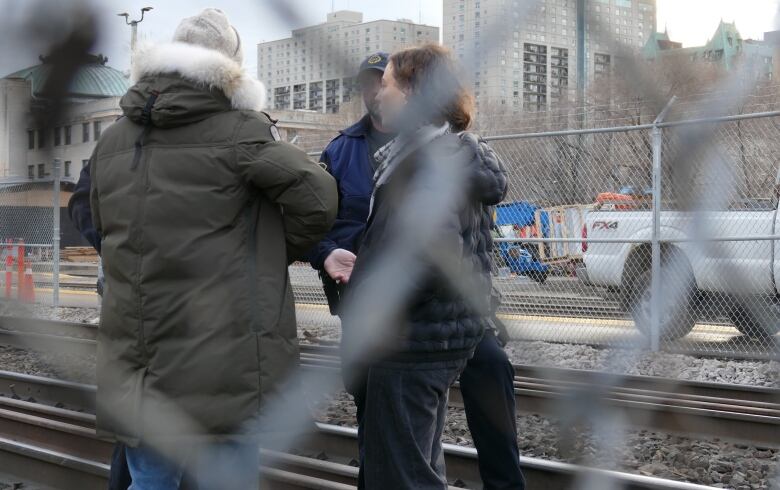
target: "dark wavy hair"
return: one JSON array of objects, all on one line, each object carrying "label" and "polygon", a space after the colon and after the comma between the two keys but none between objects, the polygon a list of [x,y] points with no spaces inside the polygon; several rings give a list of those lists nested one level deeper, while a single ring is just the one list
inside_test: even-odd
[{"label": "dark wavy hair", "polygon": [[466,130],[472,124],[474,108],[473,98],[462,84],[460,70],[447,48],[437,44],[428,44],[417,47],[410,48],[394,53],[390,58],[394,71],[394,77],[400,86],[410,91],[408,105],[419,121],[439,124],[449,122],[453,130],[458,132]]}]

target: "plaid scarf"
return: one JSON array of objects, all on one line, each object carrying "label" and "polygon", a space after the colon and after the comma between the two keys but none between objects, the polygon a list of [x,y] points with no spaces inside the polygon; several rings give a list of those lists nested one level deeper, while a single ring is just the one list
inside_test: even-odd
[{"label": "plaid scarf", "polygon": [[450,124],[446,122],[441,126],[425,125],[413,132],[401,134],[377,150],[374,157],[379,166],[374,175],[374,186],[370,200],[369,219],[373,212],[376,191],[387,182],[400,163],[413,152],[441,136],[448,134],[451,130]]}]

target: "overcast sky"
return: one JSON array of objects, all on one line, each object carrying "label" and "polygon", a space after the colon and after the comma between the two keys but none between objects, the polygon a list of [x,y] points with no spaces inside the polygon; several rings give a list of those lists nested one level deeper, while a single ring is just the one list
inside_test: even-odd
[{"label": "overcast sky", "polygon": [[686,46],[692,46],[703,45],[714,33],[720,20],[731,22],[735,21],[738,29],[744,38],[762,39],[764,32],[780,28],[777,18],[779,0],[657,0],[658,14],[658,30],[662,32],[667,25],[672,39],[681,42]]},{"label": "overcast sky", "polygon": [[[85,0],[99,12],[103,31],[100,44],[96,50],[109,56],[109,64],[120,69],[128,69],[130,29],[116,13],[127,12],[137,17],[142,7],[149,5],[155,8],[139,27],[139,39],[156,40],[169,40],[179,20],[209,6],[217,6],[226,12],[242,36],[245,48],[245,66],[255,72],[256,60],[254,45],[258,42],[288,37],[291,29],[323,22],[333,3],[336,9],[349,9],[363,11],[365,20],[408,18],[440,27],[442,22],[442,0],[290,0]],[[735,22],[745,38],[761,38],[764,31],[774,29],[778,0],[657,0],[659,17],[659,31],[668,26],[672,38],[689,46],[703,44],[714,32],[720,19]],[[15,35],[12,28],[29,15],[38,15],[43,11],[51,12],[77,0],[0,0],[0,7],[4,13],[0,23],[0,32],[9,37]],[[0,76],[36,63],[41,47],[34,42],[18,44],[11,43],[0,39]],[[285,17],[274,5],[286,5],[297,14],[296,18]]]},{"label": "overcast sky", "polygon": [[[291,29],[324,22],[332,4],[331,0],[87,0],[100,11],[101,24],[108,27],[103,33],[101,44],[97,50],[108,56],[110,65],[120,69],[129,68],[130,27],[116,13],[125,12],[131,13],[131,19],[140,17],[140,8],[148,5],[155,8],[139,26],[139,39],[156,40],[169,40],[179,21],[184,17],[195,14],[205,7],[217,7],[224,10],[241,35],[245,50],[245,66],[254,71],[256,67],[256,43],[289,37]],[[334,0],[335,9],[347,9],[363,11],[365,20],[406,18],[432,25],[440,26],[442,14],[441,0],[396,0],[388,1],[366,0]],[[35,63],[39,53],[31,51],[35,48],[28,45],[16,46],[11,50],[0,41],[0,76]],[[38,4],[71,3],[75,0],[0,0],[0,9],[12,12],[0,21],[0,28],[4,27],[3,23],[21,19]],[[288,6],[298,17],[292,19],[284,16],[274,5]]]}]

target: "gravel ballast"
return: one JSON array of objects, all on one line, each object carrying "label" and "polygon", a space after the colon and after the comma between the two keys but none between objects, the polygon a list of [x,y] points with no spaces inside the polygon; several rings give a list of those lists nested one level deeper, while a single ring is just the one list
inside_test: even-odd
[{"label": "gravel ballast", "polygon": [[[717,358],[630,349],[597,348],[589,345],[556,343],[533,341],[511,341],[505,349],[512,363],[530,365],[605,371],[623,374],[653,376],[684,380],[739,384],[754,386],[780,387],[780,362],[770,361]],[[39,305],[33,306],[1,304],[0,315],[36,317],[86,323],[97,323],[100,310],[93,308],[55,308]],[[299,326],[298,334],[301,344],[337,345],[340,338],[340,328],[331,326]]]},{"label": "gravel ballast", "polygon": [[[663,377],[673,379],[770,387],[780,387],[780,362],[774,361],[731,359],[697,356],[621,348],[599,348],[588,345],[555,343],[535,341],[510,341],[505,349],[512,364],[604,371],[622,374]],[[337,342],[340,337],[339,329],[331,327],[299,327],[299,337],[302,343],[321,343],[332,344]]]},{"label": "gravel ballast", "polygon": [[[780,450],[710,439],[696,439],[646,430],[628,430],[607,440],[596,436],[597,432],[586,427],[578,427],[560,423],[554,419],[533,414],[517,416],[518,444],[522,456],[594,466],[602,468],[712,486],[716,488],[733,488],[739,490],[769,489],[780,463]],[[339,393],[315,409],[315,416],[319,422],[351,427],[356,425],[354,402],[347,393]],[[450,407],[442,442],[473,448],[473,443],[467,424],[464,410]],[[561,427],[567,427],[563,433]]]}]

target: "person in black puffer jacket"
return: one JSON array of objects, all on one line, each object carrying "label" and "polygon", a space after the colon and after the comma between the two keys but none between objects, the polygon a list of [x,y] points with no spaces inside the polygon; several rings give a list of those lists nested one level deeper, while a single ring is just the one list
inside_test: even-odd
[{"label": "person in black puffer jacket", "polygon": [[399,135],[374,155],[378,162],[368,222],[346,292],[342,319],[345,329],[354,333],[341,340],[345,365],[361,365],[367,373],[365,416],[361,434],[366,451],[362,466],[366,489],[447,489],[440,438],[446,414],[448,389],[463,369],[490,325],[491,301],[492,206],[502,201],[507,191],[506,173],[494,152],[473,134],[465,133],[471,121],[471,98],[459,83],[457,69],[447,50],[437,45],[426,45],[392,54],[379,96],[382,123],[399,131]]}]

